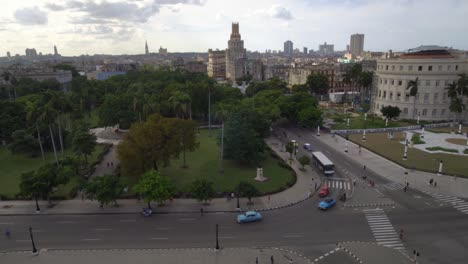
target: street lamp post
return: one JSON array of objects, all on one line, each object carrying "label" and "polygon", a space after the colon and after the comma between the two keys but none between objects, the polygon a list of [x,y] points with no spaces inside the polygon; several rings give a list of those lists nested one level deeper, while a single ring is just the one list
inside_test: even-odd
[{"label": "street lamp post", "polygon": [[218,224],[216,224],[216,245],[215,249],[218,250],[220,249],[219,244],[218,228]]},{"label": "street lamp post", "polygon": [[37,195],[35,195],[35,199],[36,209],[36,213],[39,213],[40,212],[40,208],[38,202]]},{"label": "street lamp post", "polygon": [[366,130],[365,129],[363,130],[362,141],[365,142],[366,142]]},{"label": "street lamp post", "polygon": [[346,136],[345,147],[345,153],[348,153],[348,140],[349,140],[348,136]]},{"label": "street lamp post", "polygon": [[320,136],[320,126],[317,126],[317,136]]},{"label": "street lamp post", "polygon": [[32,252],[34,255],[37,254],[37,250],[35,244],[33,236],[32,229],[33,228],[29,227],[29,231],[30,237],[32,244]]},{"label": "street lamp post", "polygon": [[237,198],[237,202],[236,209],[239,210],[240,210],[240,202],[239,198],[240,192],[239,186],[238,185],[237,192],[237,196],[236,194]]}]

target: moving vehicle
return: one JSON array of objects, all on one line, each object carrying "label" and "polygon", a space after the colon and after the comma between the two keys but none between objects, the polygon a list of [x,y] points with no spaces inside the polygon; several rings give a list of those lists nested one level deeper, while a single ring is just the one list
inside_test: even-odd
[{"label": "moving vehicle", "polygon": [[336,200],[332,198],[328,197],[319,203],[319,204],[318,208],[325,211],[332,207],[336,204]]},{"label": "moving vehicle", "polygon": [[319,193],[319,196],[322,197],[326,197],[330,192],[329,187],[327,186],[323,186]]},{"label": "moving vehicle", "polygon": [[261,221],[262,219],[262,217],[260,213],[253,211],[248,211],[243,214],[238,215],[237,218],[237,222],[239,223],[243,223]]},{"label": "moving vehicle", "polygon": [[304,149],[308,151],[312,151],[312,147],[310,143],[305,143],[303,146]]},{"label": "moving vehicle", "polygon": [[318,152],[312,152],[313,163],[327,176],[333,175],[334,173],[334,165],[322,152],[316,151]]}]

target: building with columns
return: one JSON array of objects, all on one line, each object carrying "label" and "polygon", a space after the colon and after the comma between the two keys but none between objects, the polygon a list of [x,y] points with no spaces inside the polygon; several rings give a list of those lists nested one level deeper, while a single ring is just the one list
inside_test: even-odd
[{"label": "building with columns", "polygon": [[[449,49],[445,47],[433,46],[420,46],[420,47],[412,49],[398,57],[393,57],[377,60],[377,68],[374,80],[374,86],[372,94],[371,112],[382,116],[381,109],[386,106],[395,106],[399,107],[401,111],[400,118],[411,119],[415,119],[418,117],[422,120],[434,121],[439,120],[449,120],[454,119],[456,115],[450,112],[450,100],[446,89],[447,85],[459,79],[459,74],[468,73],[468,59],[466,53],[458,53],[454,50]],[[418,94],[414,97],[410,95],[407,87],[409,81],[416,80],[418,77]],[[467,118],[466,112],[461,117]]]},{"label": "building with columns", "polygon": [[208,54],[208,63],[207,70],[208,76],[217,79],[225,79],[226,77],[226,54],[224,50],[215,50],[209,49]]}]

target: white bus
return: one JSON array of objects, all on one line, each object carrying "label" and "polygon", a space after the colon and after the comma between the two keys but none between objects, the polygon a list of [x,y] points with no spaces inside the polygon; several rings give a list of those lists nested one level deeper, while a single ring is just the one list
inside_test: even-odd
[{"label": "white bus", "polygon": [[334,174],[334,164],[321,152],[312,152],[313,161],[316,166],[321,170],[322,170],[324,174],[328,176]]}]

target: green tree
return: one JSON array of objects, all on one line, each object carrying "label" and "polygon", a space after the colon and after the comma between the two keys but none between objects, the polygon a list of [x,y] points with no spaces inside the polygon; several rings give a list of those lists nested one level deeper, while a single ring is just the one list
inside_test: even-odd
[{"label": "green tree", "polygon": [[323,95],[327,93],[328,92],[329,84],[328,78],[324,75],[320,74],[312,74],[307,77],[306,86],[310,93],[312,94],[319,95]]},{"label": "green tree", "polygon": [[252,184],[248,182],[243,182],[240,182],[238,188],[240,197],[247,197],[249,201],[249,204],[252,204],[251,199],[253,198],[251,197],[257,196],[260,194],[259,190]]},{"label": "green tree", "polygon": [[298,120],[300,124],[306,127],[313,128],[314,128],[322,124],[323,121],[322,116],[322,111],[317,107],[313,106],[309,106],[301,110],[298,115]]},{"label": "green tree", "polygon": [[51,140],[54,153],[55,160],[57,165],[58,165],[58,161],[57,150],[53,131],[52,127],[56,118],[58,114],[55,108],[51,102],[52,102],[51,95],[50,93],[43,93],[41,104],[45,105],[44,106],[39,117],[39,121],[46,123],[48,126]]},{"label": "green tree", "polygon": [[135,192],[142,195],[148,204],[148,208],[151,208],[151,202],[155,200],[158,204],[162,204],[166,201],[172,198],[175,190],[169,178],[162,176],[159,172],[154,170],[150,170],[144,174],[139,181],[134,187]]},{"label": "green tree", "polygon": [[8,147],[13,154],[22,154],[27,155],[31,157],[33,157],[38,156],[36,143],[34,137],[29,134],[26,130],[17,130],[12,133],[12,141],[8,146]]},{"label": "green tree", "polygon": [[182,149],[183,157],[183,162],[182,166],[183,168],[187,168],[186,159],[186,152],[189,151],[193,152],[195,150],[199,147],[199,143],[197,141],[196,130],[197,124],[195,121],[189,120],[178,120],[176,127],[177,125],[178,136],[180,139],[180,145]]},{"label": "green tree", "polygon": [[43,161],[45,161],[44,149],[43,148],[41,136],[40,122],[39,121],[41,115],[42,107],[40,106],[38,101],[27,101],[26,104],[26,119],[30,124],[33,123],[36,130],[37,137],[37,141],[39,145],[42,158]]},{"label": "green tree", "polygon": [[35,198],[36,208],[40,210],[38,203],[38,198],[42,197],[47,191],[47,184],[48,183],[44,182],[44,179],[37,177],[35,172],[34,171],[30,171],[30,172],[23,173],[21,176],[20,189],[20,194],[24,197],[31,197]]},{"label": "green tree", "polygon": [[176,117],[183,119],[187,118],[187,116],[190,120],[192,117],[191,103],[191,99],[189,95],[187,93],[180,91],[175,91],[172,95],[168,100],[171,103],[175,113]]},{"label": "green tree", "polygon": [[215,195],[215,190],[212,182],[208,180],[204,179],[198,179],[194,181],[193,181],[191,185],[191,192],[194,197],[198,200],[205,203],[206,202],[210,201]]},{"label": "green tree", "polygon": [[[1,76],[6,83],[7,83],[7,87],[9,88],[8,93],[9,99],[15,99],[17,98],[16,87],[17,81],[15,77],[12,73],[8,71],[3,71],[5,72],[2,72]],[[12,98],[10,89],[13,89],[13,98]]]},{"label": "green tree", "polygon": [[157,114],[150,116],[146,122],[142,123],[135,123],[130,130],[125,136],[123,141],[118,146],[118,156],[121,163],[121,175],[137,177],[152,168],[157,171],[159,165],[168,166],[172,158],[177,158],[182,150],[181,145],[181,139],[178,125],[180,120],[176,118],[165,118]]},{"label": "green tree", "polygon": [[449,108],[451,112],[456,113],[456,114],[461,120],[460,114],[464,111],[466,107],[463,101],[463,97],[468,95],[468,78],[465,74],[461,74],[459,80],[455,81],[447,85],[446,90],[448,91],[448,95],[450,99],[450,104]]},{"label": "green tree", "polygon": [[132,123],[136,120],[136,113],[132,110],[133,103],[133,99],[132,95],[128,94],[120,94],[116,95],[107,95],[104,100],[104,103],[100,106],[98,114],[99,116],[99,125],[104,126],[113,126],[119,124],[120,128],[126,129],[130,127]]},{"label": "green tree", "polygon": [[105,175],[101,176],[95,177],[93,179],[85,184],[83,188],[85,197],[91,200],[96,200],[99,202],[101,207],[110,203],[113,202],[115,206],[118,206],[117,199],[123,193],[124,185],[120,182],[119,178],[113,175]]},{"label": "green tree", "polygon": [[0,139],[4,145],[12,140],[12,133],[17,130],[23,129],[26,127],[25,112],[24,105],[16,101],[0,100]]},{"label": "green tree", "polygon": [[35,179],[39,185],[42,189],[41,194],[47,199],[49,204],[51,204],[50,196],[55,189],[60,185],[65,184],[69,181],[70,178],[73,173],[70,168],[62,165],[57,166],[53,164],[45,164],[38,169],[35,173]]},{"label": "green tree", "polygon": [[73,145],[73,150],[76,154],[84,156],[85,164],[88,164],[88,158],[87,160],[88,155],[90,155],[94,152],[96,144],[96,136],[85,131],[80,131],[76,132],[73,138],[72,147]]},{"label": "green tree", "polygon": [[381,109],[381,111],[383,115],[384,116],[390,120],[394,118],[396,118],[400,115],[401,111],[397,106],[386,106]]},{"label": "green tree", "polygon": [[413,104],[413,112],[412,116],[413,120],[415,118],[416,110],[416,100],[418,92],[419,80],[417,77],[415,80],[410,80],[407,85],[406,89],[409,90],[409,95],[413,97],[414,97]]},{"label": "green tree", "polygon": [[301,165],[302,165],[302,169],[303,169],[306,167],[304,166],[310,164],[311,160],[309,156],[305,155],[304,155],[302,156],[298,159],[298,160]]}]

